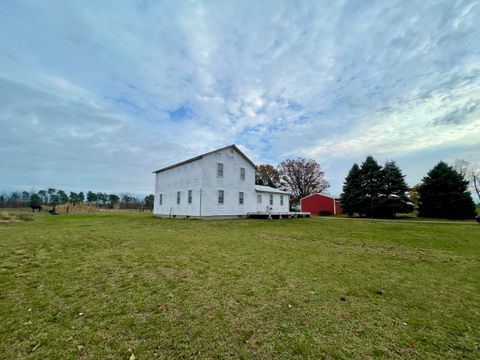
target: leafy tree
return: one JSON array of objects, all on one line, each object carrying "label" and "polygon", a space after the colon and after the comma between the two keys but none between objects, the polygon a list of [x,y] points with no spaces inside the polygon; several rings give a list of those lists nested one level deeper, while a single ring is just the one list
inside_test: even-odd
[{"label": "leafy tree", "polygon": [[70,192],[69,199],[70,202],[74,205],[76,205],[78,203],[79,199],[78,194],[74,192]]},{"label": "leafy tree", "polygon": [[87,202],[92,203],[96,203],[97,201],[97,195],[91,191],[88,191],[86,198],[87,198]]},{"label": "leafy tree", "polygon": [[68,202],[69,198],[67,194],[62,190],[58,190],[56,194],[58,198],[58,203],[63,204],[67,202]]},{"label": "leafy tree", "polygon": [[48,196],[46,191],[44,190],[40,190],[39,189],[38,194],[41,198],[43,203],[46,204],[48,203]]},{"label": "leafy tree", "polygon": [[258,185],[270,186],[271,187],[278,188],[280,184],[280,176],[278,170],[273,167],[272,165],[268,164],[263,164],[256,167],[255,182]]},{"label": "leafy tree", "polygon": [[105,193],[99,192],[96,194],[97,206],[99,202],[100,203],[103,205],[105,205],[108,199],[108,195]]},{"label": "leafy tree", "polygon": [[361,166],[360,173],[360,177],[361,181],[360,185],[363,193],[362,200],[362,204],[363,212],[369,216],[373,217],[375,212],[375,207],[378,201],[379,194],[382,187],[383,175],[381,167],[372,156],[368,156]]},{"label": "leafy tree", "polygon": [[362,197],[363,195],[361,187],[361,174],[360,167],[355,163],[350,170],[344,182],[343,189],[340,199],[344,212],[349,215],[356,213],[363,214],[362,201]]},{"label": "leafy tree", "polygon": [[55,194],[50,195],[50,196],[49,200],[51,205],[56,205],[60,203],[60,199],[59,195],[55,193]]},{"label": "leafy tree", "polygon": [[37,194],[32,194],[30,198],[30,205],[33,206],[40,206],[42,203],[42,198]]},{"label": "leafy tree", "polygon": [[418,183],[410,189],[409,194],[409,199],[412,204],[413,202],[414,207],[417,208],[418,208],[419,198],[419,194],[418,192],[421,186],[421,183]]},{"label": "leafy tree", "polygon": [[292,203],[298,203],[301,198],[315,193],[319,193],[329,188],[329,183],[324,178],[324,173],[318,163],[314,160],[302,158],[294,159],[288,159],[280,163],[278,167],[278,171],[280,176],[280,186],[293,194]]},{"label": "leafy tree", "polygon": [[79,192],[78,195],[78,201],[79,203],[83,203],[85,200],[85,196],[83,192]]},{"label": "leafy tree", "polygon": [[56,189],[54,188],[49,188],[47,191],[48,199],[47,203],[55,203],[55,201],[53,200],[57,200],[56,198],[54,199],[52,199],[56,193]]},{"label": "leafy tree", "polygon": [[153,209],[154,201],[154,196],[152,193],[144,198],[144,203],[145,207],[149,209]]},{"label": "leafy tree", "polygon": [[475,206],[467,187],[468,183],[462,175],[446,163],[441,161],[432,169],[428,172],[427,176],[423,178],[423,182],[419,192],[419,198],[420,202],[419,209],[419,216],[424,217],[444,218],[453,219],[470,219],[475,217]]},{"label": "leafy tree", "polygon": [[115,194],[111,194],[109,195],[108,196],[108,200],[110,203],[112,207],[112,208],[116,208],[118,206],[120,198],[116,195]]},{"label": "leafy tree", "polygon": [[23,191],[22,194],[22,201],[24,204],[25,205],[29,203],[30,201],[30,193],[27,191]]},{"label": "leafy tree", "polygon": [[21,193],[15,191],[11,193],[9,198],[8,201],[8,207],[16,208],[21,206]]},{"label": "leafy tree", "polygon": [[404,178],[405,178],[400,169],[393,160],[386,162],[381,171],[382,172],[381,179],[381,186],[380,191],[376,198],[378,198],[374,215],[378,217],[395,217],[398,212],[407,213],[413,211],[413,204],[410,203],[407,196],[408,188]]}]

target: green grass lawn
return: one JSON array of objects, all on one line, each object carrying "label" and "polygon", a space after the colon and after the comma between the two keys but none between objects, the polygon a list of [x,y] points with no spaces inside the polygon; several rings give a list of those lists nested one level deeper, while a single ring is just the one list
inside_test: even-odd
[{"label": "green grass lawn", "polygon": [[167,358],[371,358],[480,358],[480,226],[472,224],[405,223],[327,219],[204,221],[200,220],[158,219],[149,214],[114,213],[98,215],[35,215],[35,221],[0,223],[0,358],[5,359],[129,359],[133,351],[136,359]]}]

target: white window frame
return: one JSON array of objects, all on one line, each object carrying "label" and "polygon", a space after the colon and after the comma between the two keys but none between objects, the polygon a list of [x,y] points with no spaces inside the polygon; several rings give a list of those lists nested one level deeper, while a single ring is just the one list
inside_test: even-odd
[{"label": "white window frame", "polygon": [[262,195],[261,194],[257,194],[257,203],[260,204],[262,203]]},{"label": "white window frame", "polygon": [[244,192],[239,192],[239,205],[244,205]]},{"label": "white window frame", "polygon": [[217,164],[217,177],[222,178],[223,178],[224,174],[224,164],[219,162]]},{"label": "white window frame", "polygon": [[218,192],[218,198],[217,200],[219,205],[224,205],[225,199],[225,193],[223,189],[219,189]]},{"label": "white window frame", "polygon": [[273,194],[270,194],[269,197],[269,205],[272,206],[273,206]]},{"label": "white window frame", "polygon": [[188,190],[188,204],[192,204],[193,192],[192,190]]},{"label": "white window frame", "polygon": [[244,167],[240,167],[240,181],[245,181],[245,172],[246,172]]},{"label": "white window frame", "polygon": [[177,195],[176,204],[179,205],[181,204],[181,191],[177,191]]}]

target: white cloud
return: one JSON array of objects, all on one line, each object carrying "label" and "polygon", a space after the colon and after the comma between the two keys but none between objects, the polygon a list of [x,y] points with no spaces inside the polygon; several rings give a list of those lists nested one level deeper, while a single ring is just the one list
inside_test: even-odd
[{"label": "white cloud", "polygon": [[[15,170],[25,173],[37,168],[34,162],[53,156],[49,148],[61,152],[77,141],[83,150],[76,149],[75,162],[89,164],[99,173],[94,177],[85,177],[73,166],[66,175],[63,164],[52,162],[47,173],[71,184],[77,176],[92,186],[104,187],[128,177],[124,185],[137,189],[148,189],[150,170],[218,146],[239,142],[257,161],[278,162],[286,157],[311,156],[326,164],[331,174],[341,176],[350,162],[370,152],[381,157],[400,157],[419,151],[435,151],[455,147],[457,157],[470,154],[472,146],[479,145],[479,104],[480,65],[479,32],[480,6],[469,1],[404,3],[396,1],[315,3],[265,2],[222,2],[193,1],[186,2],[126,4],[72,3],[0,3],[0,78],[9,79],[0,90],[4,105],[0,111],[0,128],[3,132],[3,152],[7,151],[24,166]],[[38,156],[34,159],[11,143],[21,144]],[[13,166],[10,161],[0,160],[0,167]],[[48,180],[32,175],[32,183]]]}]

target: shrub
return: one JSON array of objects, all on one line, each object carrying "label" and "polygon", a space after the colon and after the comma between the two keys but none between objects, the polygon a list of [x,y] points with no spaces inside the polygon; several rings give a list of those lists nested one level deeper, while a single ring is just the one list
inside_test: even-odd
[{"label": "shrub", "polygon": [[329,216],[333,215],[332,212],[331,212],[327,210],[320,210],[318,214],[320,216]]}]

